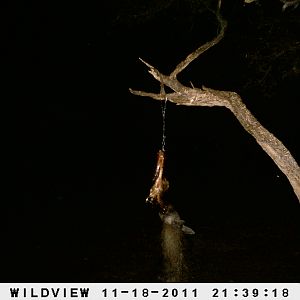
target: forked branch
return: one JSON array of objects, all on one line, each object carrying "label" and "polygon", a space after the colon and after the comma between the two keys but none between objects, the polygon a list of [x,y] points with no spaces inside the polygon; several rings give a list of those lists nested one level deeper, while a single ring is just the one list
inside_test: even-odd
[{"label": "forked branch", "polygon": [[168,100],[178,105],[197,106],[223,106],[229,109],[235,116],[246,131],[254,137],[256,141],[271,158],[278,167],[287,177],[300,203],[300,168],[290,152],[279,139],[278,139],[257,121],[257,120],[244,104],[240,96],[236,92],[214,90],[206,87],[198,88],[193,88],[185,86],[177,80],[177,75],[182,71],[201,54],[220,42],[224,35],[227,23],[221,18],[220,14],[216,14],[221,26],[220,32],[213,40],[204,44],[199,47],[176,66],[173,72],[169,75],[165,75],[161,73],[154,67],[142,60],[141,60],[149,68],[148,72],[158,81],[169,88],[174,91],[165,95],[134,90],[130,88],[130,92],[135,95],[149,97],[156,100]]}]

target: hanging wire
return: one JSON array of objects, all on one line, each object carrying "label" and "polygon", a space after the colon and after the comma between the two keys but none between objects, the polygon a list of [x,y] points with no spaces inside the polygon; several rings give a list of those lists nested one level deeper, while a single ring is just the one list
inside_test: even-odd
[{"label": "hanging wire", "polygon": [[167,101],[167,97],[164,89],[164,85],[165,84],[161,83],[161,91],[160,91],[162,96],[164,97],[164,101],[161,101],[162,119],[162,145],[161,147],[162,151],[165,151],[166,139],[166,113]]}]

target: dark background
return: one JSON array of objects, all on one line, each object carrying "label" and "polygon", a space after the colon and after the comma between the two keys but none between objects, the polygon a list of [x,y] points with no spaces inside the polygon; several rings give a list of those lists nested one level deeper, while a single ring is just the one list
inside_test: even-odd
[{"label": "dark background", "polygon": [[[217,34],[218,27],[210,1],[132,1],[89,1],[77,3],[57,1],[15,2],[7,4],[1,11],[3,23],[2,43],[5,78],[3,82],[3,102],[10,107],[2,111],[7,120],[5,130],[9,139],[9,185],[10,196],[2,200],[10,206],[2,211],[7,219],[5,233],[2,275],[5,282],[54,282],[159,281],[158,275],[161,271],[160,236],[160,221],[155,211],[144,204],[151,184],[162,133],[161,106],[156,101],[131,95],[127,88],[158,92],[159,87],[138,58],[142,58],[167,74],[191,51]],[[166,175],[170,182],[169,200],[174,203],[181,216],[196,232],[195,236],[187,238],[186,260],[190,263],[190,281],[226,282],[230,281],[275,282],[299,282],[300,252],[299,202],[286,178],[250,135],[246,133],[231,113],[224,108],[186,107],[167,103]],[[185,85],[204,86],[238,92],[248,107],[261,123],[285,144],[298,162],[300,157],[299,122],[299,8],[282,13],[280,1],[262,1],[258,4],[243,5],[242,1],[225,1],[222,13],[229,23],[225,38],[186,69],[179,78]]]}]

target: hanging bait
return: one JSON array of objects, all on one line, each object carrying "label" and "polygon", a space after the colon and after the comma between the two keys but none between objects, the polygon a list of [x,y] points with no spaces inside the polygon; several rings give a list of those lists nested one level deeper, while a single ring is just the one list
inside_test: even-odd
[{"label": "hanging bait", "polygon": [[[186,234],[194,234],[195,232],[190,228],[184,225],[184,221],[180,217],[177,211],[173,207],[170,203],[166,203],[163,199],[164,193],[168,190],[169,186],[169,182],[164,176],[165,153],[166,127],[166,121],[165,123],[166,115],[166,109],[167,99],[163,83],[161,85],[161,95],[165,98],[164,103],[161,108],[162,108],[162,118],[163,122],[162,135],[162,148],[158,152],[157,157],[157,161],[155,174],[153,180],[153,184],[150,190],[149,195],[145,201],[155,205],[159,208],[159,215],[164,225],[165,229],[169,228],[178,229]],[[169,232],[168,230],[165,232]]]},{"label": "hanging bait", "polygon": [[196,234],[192,229],[185,225],[184,226],[185,221],[181,219],[178,213],[170,203],[166,203],[163,199],[163,194],[168,190],[169,186],[169,182],[164,176],[163,170],[164,172],[165,153],[163,150],[159,150],[158,154],[156,170],[153,181],[154,182],[150,190],[149,196],[146,198],[146,202],[150,202],[150,203],[158,206],[159,210],[159,215],[163,223],[167,225],[171,225],[172,227],[180,229],[183,233],[188,234]]},{"label": "hanging bait", "polygon": [[149,196],[146,198],[146,202],[151,202],[149,203],[158,205],[161,211],[164,211],[166,206],[163,201],[163,194],[167,191],[169,187],[169,183],[167,179],[165,178],[163,173],[164,171],[165,153],[163,150],[159,150],[158,154],[157,155],[157,162],[155,174],[153,180],[153,184],[150,190]]}]

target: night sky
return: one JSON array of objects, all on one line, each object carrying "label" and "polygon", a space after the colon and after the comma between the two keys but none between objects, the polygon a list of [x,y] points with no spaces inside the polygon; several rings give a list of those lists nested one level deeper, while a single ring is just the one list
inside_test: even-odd
[{"label": "night sky", "polygon": [[[139,56],[167,75],[190,52],[216,35],[218,28],[215,17],[201,1],[175,0],[171,1],[127,1],[95,1],[64,3],[60,1],[39,1],[7,4],[3,11],[3,42],[6,80],[2,83],[9,91],[2,99],[11,106],[7,111],[7,130],[10,143],[12,188],[10,192],[9,209],[3,212],[9,216],[7,241],[4,247],[8,252],[3,261],[8,263],[3,281],[130,281],[130,276],[112,275],[114,270],[126,260],[126,252],[138,252],[136,261],[143,262],[143,253],[159,251],[160,222],[156,212],[145,204],[155,168],[156,154],[162,143],[162,120],[160,103],[151,99],[138,97],[129,93],[129,88],[159,93],[159,85],[147,72],[147,68],[138,60]],[[231,113],[224,108],[186,107],[168,103],[166,114],[166,175],[170,183],[168,198],[175,205],[183,219],[201,236],[202,229],[212,226],[225,234],[236,228],[261,232],[264,228],[271,235],[279,231],[285,236],[285,230],[290,238],[281,245],[283,250],[289,242],[298,254],[295,265],[299,264],[300,205],[287,179],[255,141],[242,127]],[[296,160],[300,162],[299,121],[299,79],[300,75],[299,34],[300,27],[299,8],[282,13],[280,1],[264,1],[246,6],[239,1],[225,1],[223,13],[229,24],[225,37],[219,44],[204,54],[179,76],[181,83],[239,92],[247,106],[262,124],[285,144]],[[133,281],[153,281],[156,275],[140,277],[126,266],[123,273],[115,270],[115,274],[131,274]],[[96,257],[98,253],[114,267],[101,268],[102,260]],[[234,279],[255,281],[256,277],[240,277]],[[118,256],[118,249],[126,251]]]}]

